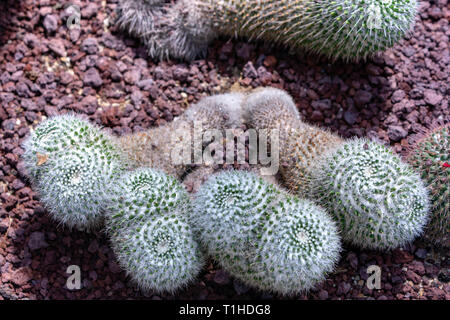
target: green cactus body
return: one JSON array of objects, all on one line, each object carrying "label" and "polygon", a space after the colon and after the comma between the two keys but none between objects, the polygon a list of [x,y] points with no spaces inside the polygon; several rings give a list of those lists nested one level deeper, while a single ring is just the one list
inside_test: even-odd
[{"label": "green cactus body", "polygon": [[117,155],[94,147],[87,147],[67,151],[57,157],[53,157],[48,160],[48,169],[41,174],[36,185],[42,201],[49,210],[53,218],[70,228],[89,229],[97,227],[102,223],[105,206],[109,199],[109,184],[113,181],[123,172],[123,168]]},{"label": "green cactus body", "polygon": [[258,256],[256,260],[263,271],[256,280],[260,287],[288,295],[309,289],[319,282],[324,280],[326,274],[332,272],[339,258],[341,248],[338,227],[325,211],[310,201],[291,196],[287,196],[276,205],[272,206],[272,210],[266,214],[264,225],[257,248]]},{"label": "green cactus body", "polygon": [[450,124],[446,124],[435,128],[427,132],[410,148],[407,160],[413,167],[420,172],[422,178],[427,183],[430,194],[432,207],[431,210],[431,218],[426,231],[427,235],[435,242],[445,244],[450,236],[450,190],[449,186],[450,176]]},{"label": "green cactus body", "polygon": [[102,220],[104,204],[107,199],[108,184],[118,176],[125,168],[123,156],[111,138],[97,127],[74,115],[70,114],[53,117],[41,123],[30,135],[24,143],[25,151],[23,157],[26,168],[33,183],[36,187],[42,201],[56,220],[71,228],[88,229],[99,226]]},{"label": "green cactus body", "polygon": [[259,218],[268,208],[278,195],[278,191],[272,186],[264,183],[262,179],[249,172],[239,172],[232,171],[221,173],[209,179],[200,189],[196,195],[195,206],[192,216],[194,226],[198,226],[197,233],[201,233],[201,238],[209,253],[225,267],[239,274],[247,272],[250,266],[243,254],[250,249],[255,240],[254,230],[259,223]]},{"label": "green cactus body", "polygon": [[204,259],[187,219],[189,213],[192,209],[191,204],[186,192],[175,178],[168,176],[162,172],[147,168],[142,168],[125,174],[114,186],[111,195],[111,203],[108,209],[106,228],[114,251],[120,264],[142,290],[167,291],[172,292],[186,285],[195,278],[202,268]]},{"label": "green cactus body", "polygon": [[412,27],[417,9],[416,0],[326,0],[322,1],[302,0],[180,0],[173,4],[163,4],[160,0],[143,10],[148,13],[143,15],[138,6],[142,7],[143,0],[121,0],[121,11],[119,25],[130,33],[141,37],[148,48],[151,56],[161,58],[169,56],[191,60],[205,52],[208,42],[219,35],[240,36],[285,45],[293,50],[301,48],[328,56],[333,59],[356,60],[363,59],[392,46],[404,36]]},{"label": "green cactus body", "polygon": [[322,203],[336,218],[340,225],[344,240],[364,248],[381,249],[390,249],[404,245],[420,235],[428,220],[428,193],[421,179],[408,165],[404,163],[386,147],[371,141],[363,139],[355,139],[344,143],[337,149],[324,155],[312,172],[314,196],[317,202]]},{"label": "green cactus body", "polygon": [[259,289],[271,291],[285,295],[292,295],[308,289],[323,278],[326,273],[332,270],[339,257],[340,243],[337,228],[332,220],[323,210],[309,201],[290,196],[252,173],[243,171],[231,171],[221,173],[209,179],[200,189],[196,195],[191,220],[208,252],[222,267],[245,283]]},{"label": "green cactus body", "polygon": [[25,151],[23,156],[26,167],[33,182],[37,181],[41,172],[49,169],[47,161],[64,154],[72,150],[76,150],[80,148],[88,148],[92,147],[109,154],[116,154],[115,157],[119,158],[120,153],[110,137],[103,132],[97,127],[91,124],[87,121],[73,114],[67,114],[53,117],[39,124],[33,132],[29,136],[24,144]]}]

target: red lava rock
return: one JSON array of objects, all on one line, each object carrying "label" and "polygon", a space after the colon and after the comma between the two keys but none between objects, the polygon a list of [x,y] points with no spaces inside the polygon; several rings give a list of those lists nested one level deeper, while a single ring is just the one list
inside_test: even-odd
[{"label": "red lava rock", "polygon": [[397,264],[401,264],[410,262],[415,258],[408,252],[400,249],[396,249],[394,250],[393,251],[393,262]]},{"label": "red lava rock", "polygon": [[91,68],[87,70],[84,75],[83,82],[85,85],[95,87],[95,88],[100,87],[103,83],[103,81],[98,71],[94,68]]},{"label": "red lava rock", "polygon": [[372,95],[370,92],[363,90],[357,90],[355,94],[354,101],[357,106],[361,107],[367,104],[371,101],[372,97]]},{"label": "red lava rock", "polygon": [[219,270],[215,273],[214,278],[214,282],[221,285],[225,285],[229,283],[230,282],[230,278],[227,272],[223,270]]},{"label": "red lava rock", "polygon": [[318,295],[319,299],[324,300],[328,299],[329,296],[327,291],[323,290],[320,290],[319,294]]},{"label": "red lava rock", "polygon": [[23,268],[16,269],[11,271],[11,272],[4,274],[3,278],[3,282],[10,282],[16,285],[16,286],[21,287],[25,285],[31,280],[32,276],[32,271],[31,269],[27,267],[23,267]]},{"label": "red lava rock", "polygon": [[442,100],[443,98],[444,97],[435,91],[435,90],[428,89],[424,91],[424,98],[425,102],[433,106],[437,106]]},{"label": "red lava rock", "polygon": [[53,33],[57,31],[58,25],[58,17],[55,15],[47,15],[44,19],[43,21],[43,25],[45,29],[48,33]]},{"label": "red lava rock", "polygon": [[34,231],[30,236],[28,242],[28,246],[32,251],[37,250],[44,248],[46,248],[48,245],[46,241],[45,240],[45,234],[42,232]]}]

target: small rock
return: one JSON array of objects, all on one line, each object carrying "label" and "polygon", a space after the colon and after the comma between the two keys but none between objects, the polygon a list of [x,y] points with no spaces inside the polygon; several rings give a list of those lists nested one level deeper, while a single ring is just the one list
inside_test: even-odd
[{"label": "small rock", "polygon": [[393,251],[393,259],[394,263],[399,264],[407,263],[413,261],[414,257],[408,252],[403,250],[397,249]]},{"label": "small rock", "polygon": [[43,248],[48,247],[48,245],[45,240],[45,234],[42,232],[40,232],[36,231],[31,234],[28,241],[28,247],[29,247],[31,251],[36,250]]},{"label": "small rock", "polygon": [[65,46],[62,40],[60,39],[51,40],[48,46],[50,50],[51,50],[59,56],[61,57],[66,56],[66,51]]},{"label": "small rock", "polygon": [[444,97],[435,91],[436,90],[427,89],[424,92],[424,98],[425,102],[433,106],[437,106],[442,100],[443,98]]},{"label": "small rock", "polygon": [[354,100],[355,104],[360,107],[365,105],[369,103],[370,102],[372,98],[372,94],[370,92],[363,90],[359,90],[355,92]]},{"label": "small rock", "polygon": [[416,250],[415,255],[417,257],[421,259],[425,259],[427,255],[427,250],[423,248],[420,248]]},{"label": "small rock", "polygon": [[99,51],[97,39],[92,37],[88,37],[82,42],[81,46],[81,50],[87,53],[88,54],[95,54]]},{"label": "small rock", "polygon": [[344,114],[344,120],[350,125],[352,125],[356,123],[357,117],[358,114],[356,109],[352,107],[351,107],[345,111]]},{"label": "small rock", "polygon": [[328,299],[329,296],[327,291],[323,290],[320,290],[319,294],[318,295],[319,299],[324,300]]},{"label": "small rock", "polygon": [[53,33],[57,31],[58,25],[58,17],[55,15],[48,15],[44,18],[43,25],[45,29],[48,33]]},{"label": "small rock", "polygon": [[408,135],[408,131],[406,130],[402,127],[397,125],[392,125],[394,126],[389,126],[388,131],[388,135],[391,140],[395,142],[399,141],[404,138]]},{"label": "small rock", "polygon": [[392,94],[391,99],[392,103],[396,103],[401,101],[403,100],[405,96],[405,92],[402,90],[397,90]]},{"label": "small rock", "polygon": [[96,68],[91,68],[87,70],[84,75],[83,82],[86,85],[91,86],[96,88],[101,86],[103,84],[103,80],[101,78],[99,73]]},{"label": "small rock", "polygon": [[214,278],[214,282],[218,283],[216,284],[224,285],[228,284],[230,281],[230,280],[229,276],[227,272],[223,270],[219,270],[215,273]]}]

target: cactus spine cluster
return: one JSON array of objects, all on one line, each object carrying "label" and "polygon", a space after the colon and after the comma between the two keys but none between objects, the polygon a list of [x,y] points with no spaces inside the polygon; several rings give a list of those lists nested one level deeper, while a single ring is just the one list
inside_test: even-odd
[{"label": "cactus spine cluster", "polygon": [[246,283],[259,289],[271,291],[285,295],[290,295],[307,290],[323,279],[325,274],[332,271],[339,257],[340,248],[340,240],[335,224],[325,211],[308,200],[302,200],[285,192],[266,182],[251,172],[239,171],[225,171],[211,178],[200,188],[195,197],[191,219],[202,242],[211,256],[233,275]]},{"label": "cactus spine cluster", "polygon": [[[280,172],[286,186],[291,190],[304,197],[309,197],[329,210],[340,224],[343,239],[363,248],[388,249],[401,246],[411,241],[421,233],[428,219],[428,194],[419,176],[413,172],[411,168],[385,147],[365,139],[344,140],[324,130],[303,123],[296,115],[286,98],[277,99],[278,103],[271,103],[259,113],[251,93],[243,103],[245,118],[258,129],[275,129],[285,127],[280,136],[280,159],[281,165]],[[271,108],[276,112],[286,112],[280,119],[288,118],[292,119],[286,127],[286,120],[261,120],[272,113]],[[267,100],[273,99],[273,88],[267,92]],[[263,101],[264,90],[254,93]],[[280,104],[288,103],[286,107],[280,108]]]},{"label": "cactus spine cluster", "polygon": [[450,238],[450,190],[449,186],[450,176],[450,123],[436,126],[419,137],[413,145],[408,150],[407,160],[413,168],[417,169],[420,173],[422,178],[427,184],[429,190],[432,203],[431,214],[431,218],[426,231],[427,235],[436,243],[448,244],[447,240]]},{"label": "cactus spine cluster", "polygon": [[123,171],[125,167],[121,153],[111,138],[97,127],[75,115],[70,114],[51,118],[41,123],[30,135],[24,143],[25,150],[24,161],[32,181],[41,197],[42,201],[49,210],[53,218],[71,228],[88,229],[96,227],[101,223],[105,204],[108,198],[109,183],[113,180]]},{"label": "cactus spine cluster", "polygon": [[186,192],[176,179],[156,170],[148,168],[142,168],[127,173],[114,185],[110,205],[107,212],[107,228],[111,243],[120,264],[130,276],[143,290],[166,291],[172,292],[186,285],[196,277],[203,265],[203,257],[188,221],[188,214],[192,210],[190,200]]},{"label": "cactus spine cluster", "polygon": [[166,4],[162,1],[121,0],[118,23],[121,28],[142,39],[152,57],[161,59],[169,56],[191,60],[205,53],[208,42],[219,35],[246,37],[250,39],[259,39],[272,43],[279,43],[294,50],[303,49],[325,55],[333,59],[360,60],[392,46],[404,36],[412,27],[417,9],[416,0],[350,0],[324,1],[302,0],[293,1],[281,0],[179,0],[174,4]]}]

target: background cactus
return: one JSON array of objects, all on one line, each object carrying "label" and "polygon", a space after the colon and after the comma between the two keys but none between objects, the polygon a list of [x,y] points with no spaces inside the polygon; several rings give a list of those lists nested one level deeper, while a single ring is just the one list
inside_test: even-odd
[{"label": "background cactus", "polygon": [[71,228],[88,229],[96,227],[101,223],[103,215],[105,203],[108,199],[108,186],[125,168],[123,157],[110,137],[104,133],[97,127],[74,115],[63,115],[54,117],[42,123],[30,135],[24,144],[25,149],[24,161],[31,178],[37,189],[42,201],[49,210],[53,218]]},{"label": "background cactus", "polygon": [[148,49],[151,56],[160,59],[169,56],[191,60],[205,53],[208,42],[219,35],[242,36],[252,39],[259,39],[272,43],[279,43],[295,50],[300,48],[325,55],[333,59],[356,60],[363,59],[392,46],[410,30],[414,22],[417,4],[415,0],[357,0],[319,1],[305,0],[301,1],[273,0],[179,0],[174,4],[162,4],[162,1],[151,2],[144,5],[145,0],[122,0],[120,4],[119,20],[120,27],[141,38]]},{"label": "background cactus", "polygon": [[[389,249],[406,244],[420,234],[427,220],[428,212],[428,200],[427,193],[419,176],[388,149],[376,143],[363,139],[346,141],[327,131],[302,123],[290,109],[290,103],[286,100],[277,99],[278,103],[267,105],[268,111],[256,112],[250,94],[243,105],[246,121],[259,129],[281,127],[280,143],[280,171],[284,185],[301,196],[307,197],[324,206],[333,214],[341,225],[343,239],[363,248]],[[278,122],[271,119],[271,109],[285,110],[282,118],[293,118],[283,122],[289,124],[279,126]],[[258,99],[264,100],[265,92],[260,90]],[[267,93],[267,99],[273,96]],[[282,109],[278,106],[286,104]],[[269,121],[263,118],[269,116]]]},{"label": "background cactus", "polygon": [[413,168],[417,169],[420,173],[422,178],[427,183],[431,199],[431,218],[426,233],[434,242],[448,245],[448,240],[450,237],[450,190],[449,186],[450,176],[450,156],[449,152],[450,148],[450,123],[437,126],[419,136],[415,143],[408,150],[407,160]]},{"label": "background cactus", "polygon": [[196,195],[191,219],[201,240],[209,253],[229,272],[244,282],[259,289],[272,291],[286,295],[294,294],[308,289],[317,282],[323,279],[325,274],[331,271],[338,259],[340,250],[340,241],[335,224],[322,209],[308,201],[292,197],[252,173],[243,171],[228,171],[211,177],[200,189]]},{"label": "background cactus", "polygon": [[195,278],[203,266],[203,257],[187,219],[189,213],[192,209],[191,204],[186,192],[176,179],[158,171],[148,168],[142,168],[125,174],[114,186],[111,196],[111,204],[108,209],[106,226],[112,246],[120,264],[137,284],[144,290],[165,291],[172,292],[184,286]]}]

